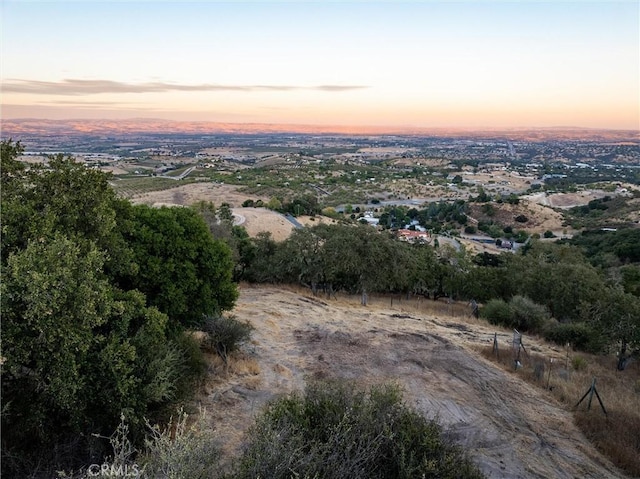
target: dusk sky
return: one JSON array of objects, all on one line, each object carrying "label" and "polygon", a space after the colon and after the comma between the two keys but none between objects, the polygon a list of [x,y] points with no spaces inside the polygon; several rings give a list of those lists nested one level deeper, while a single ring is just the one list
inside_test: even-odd
[{"label": "dusk sky", "polygon": [[2,118],[154,118],[207,121],[410,127],[537,127],[570,126],[640,130],[640,8],[637,0],[621,1],[520,2],[510,1],[434,2],[264,2],[72,1],[33,1],[1,0],[1,37]]}]

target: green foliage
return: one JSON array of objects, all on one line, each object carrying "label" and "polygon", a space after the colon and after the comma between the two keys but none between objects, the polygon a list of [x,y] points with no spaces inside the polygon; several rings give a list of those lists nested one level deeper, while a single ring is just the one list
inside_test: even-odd
[{"label": "green foliage", "polygon": [[637,297],[640,297],[640,264],[636,265],[627,265],[623,266],[619,269],[619,273],[621,278],[621,285],[625,292],[632,294]]},{"label": "green foliage", "polygon": [[600,229],[584,231],[579,235],[575,236],[568,242],[583,249],[586,255],[594,265],[599,265],[603,264],[602,258],[608,253],[614,255],[620,263],[640,263],[640,229],[634,228],[627,228],[614,231],[604,231]]},{"label": "green foliage", "polygon": [[312,216],[321,212],[321,208],[315,195],[306,195],[293,198],[291,201],[283,203],[280,211],[292,214],[293,216],[308,215]]},{"label": "green foliage", "polygon": [[513,257],[507,270],[508,280],[513,282],[515,290],[514,294],[519,294],[528,297],[537,303],[546,305],[553,316],[560,321],[581,319],[580,307],[581,303],[593,301],[602,296],[607,287],[605,282],[596,269],[591,266],[577,249],[566,246],[547,243],[532,242],[527,254]]},{"label": "green foliage", "polygon": [[507,197],[506,201],[507,203],[516,205],[519,204],[520,200],[517,195],[516,195],[512,193]]},{"label": "green foliage", "polygon": [[493,324],[495,324],[507,327],[512,327],[512,311],[508,304],[503,299],[491,299],[485,306],[480,309],[480,316],[486,319]]},{"label": "green foliage", "polygon": [[[117,198],[107,182],[109,176],[60,156],[51,158],[47,167],[32,166],[27,170],[16,161],[21,145],[2,141],[2,281],[0,288],[2,323],[2,474],[8,477],[25,477],[29,474],[51,477],[54,472],[97,458],[105,452],[96,436],[115,429],[123,413],[129,420],[134,436],[140,437],[141,418],[158,416],[165,407],[182,394],[201,365],[201,357],[180,331],[180,314],[193,307],[213,311],[232,306],[237,293],[231,281],[231,261],[227,246],[212,239],[203,221],[194,210],[178,208],[171,212],[138,207]],[[132,283],[139,281],[148,298]],[[148,302],[164,308],[149,307]]]},{"label": "green foliage", "polygon": [[[154,407],[173,398],[180,378],[184,375],[182,354],[165,337],[167,317],[155,309],[145,307],[145,297],[138,292],[122,293],[114,290],[102,274],[103,255],[94,247],[85,251],[72,241],[58,234],[49,241],[31,242],[24,251],[10,255],[2,278],[3,355],[7,358],[3,368],[3,439],[11,457],[21,457],[25,464],[9,462],[3,465],[18,471],[27,466],[29,457],[51,449],[52,445],[71,440],[75,435],[112,430],[121,413],[140,418]],[[53,461],[49,456],[38,460]]]},{"label": "green foliage", "polygon": [[544,336],[546,340],[550,341],[562,346],[569,344],[575,349],[593,353],[600,352],[603,346],[603,338],[594,328],[583,322],[578,322],[574,323],[554,323],[547,326],[544,331]]},{"label": "green foliage", "polygon": [[485,191],[481,186],[478,186],[478,196],[471,200],[477,202],[481,203],[485,203],[491,200],[491,198]]},{"label": "green foliage", "polygon": [[[25,437],[49,438],[51,433],[48,427],[53,412],[68,416],[68,425],[74,429],[81,423],[85,408],[83,368],[87,360],[91,359],[90,352],[94,339],[94,330],[104,324],[112,306],[108,283],[98,274],[105,258],[94,246],[85,252],[72,241],[58,234],[52,240],[40,242],[31,241],[24,250],[10,255],[3,273],[2,291],[3,354],[7,361],[3,364],[3,398],[10,414],[2,416],[12,424],[21,426],[13,432]],[[31,410],[26,414],[25,407]]]},{"label": "green foliage", "polygon": [[492,204],[488,203],[484,203],[486,204],[483,204],[481,209],[484,214],[490,217],[494,216],[496,211],[495,212],[495,208]]},{"label": "green foliage", "polygon": [[444,439],[439,425],[405,406],[398,389],[390,386],[375,387],[365,392],[345,383],[316,383],[308,386],[304,395],[295,394],[272,403],[260,417],[249,435],[249,442],[233,477],[237,479],[245,478],[268,477],[273,479],[294,477],[311,478],[409,478],[420,477],[457,478],[479,478],[484,477],[459,449]]},{"label": "green foliage", "polygon": [[494,223],[492,220],[486,221],[481,220],[478,224],[478,230],[485,232],[487,234],[493,238],[500,238],[504,233],[502,229],[499,225]]},{"label": "green foliage", "polygon": [[117,199],[108,182],[108,175],[96,170],[89,169],[71,159],[59,155],[50,159],[48,166],[34,165],[25,171],[13,165],[9,153],[15,154],[19,149],[8,147],[3,141],[3,163],[7,163],[8,172],[3,173],[2,208],[2,253],[5,260],[9,253],[25,248],[30,239],[42,240],[59,232],[79,243],[89,240],[94,242],[99,250],[107,251],[104,268],[112,274],[135,274],[136,267],[117,227],[116,217],[125,202]]},{"label": "green foliage", "polygon": [[234,281],[240,280],[249,264],[253,259],[253,248],[248,234],[243,226],[233,226],[232,214],[227,203],[223,203],[220,208],[216,208],[213,203],[201,201],[191,207],[198,212],[208,227],[211,234],[214,238],[223,242],[230,248],[233,265],[233,273],[232,277]]},{"label": "green foliage", "polygon": [[270,198],[270,199],[266,205],[267,208],[274,211],[280,211],[283,207],[282,202],[276,197],[275,197]]},{"label": "green foliage", "polygon": [[618,343],[621,347],[620,355],[624,356],[627,346],[640,347],[640,298],[619,289],[607,289],[594,301],[582,304],[581,311],[582,317],[597,331],[609,338],[611,342]]},{"label": "green foliage", "polygon": [[548,312],[544,306],[535,303],[526,297],[520,296],[514,296],[508,303],[499,299],[490,300],[480,311],[481,316],[487,319],[493,324],[501,325],[506,327],[518,329],[520,331],[536,331],[540,330],[544,323],[549,317]]},{"label": "green foliage", "polygon": [[277,277],[277,266],[279,265],[274,264],[276,256],[279,250],[279,246],[271,237],[271,232],[261,232],[251,241],[252,247],[252,257],[250,262],[244,272],[242,279],[252,282],[274,282]]},{"label": "green foliage", "polygon": [[524,331],[539,331],[547,319],[549,319],[549,313],[547,309],[544,305],[536,304],[527,297],[516,295],[508,302],[512,312],[512,319],[515,328]]},{"label": "green foliage", "polygon": [[121,285],[126,289],[137,289],[145,293],[149,304],[157,307],[168,315],[173,322],[185,326],[194,326],[200,323],[203,315],[232,308],[237,296],[237,289],[232,280],[232,262],[230,250],[223,242],[213,239],[201,217],[193,210],[186,208],[153,208],[143,205],[131,207],[131,221],[124,236],[134,253],[135,262],[140,266],[138,274],[122,278]]},{"label": "green foliage", "polygon": [[587,366],[587,362],[584,357],[578,356],[576,356],[572,358],[571,363],[573,369],[577,371],[584,370]]}]

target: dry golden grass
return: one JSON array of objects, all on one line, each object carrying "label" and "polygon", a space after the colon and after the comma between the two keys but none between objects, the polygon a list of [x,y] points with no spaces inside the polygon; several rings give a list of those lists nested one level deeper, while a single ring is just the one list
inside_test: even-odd
[{"label": "dry golden grass", "polygon": [[229,355],[226,363],[218,354],[210,353],[204,353],[209,367],[212,372],[214,377],[223,378],[231,376],[257,376],[260,372],[260,367],[256,360],[246,355],[244,352],[238,351]]},{"label": "dry golden grass", "polygon": [[[470,315],[470,306],[463,302],[450,301],[446,298],[440,298],[435,301],[421,296],[411,295],[407,298],[406,294],[376,294],[368,295],[368,304],[372,309],[389,308],[399,312],[408,312],[419,313],[428,317],[446,317],[450,319],[467,320],[477,323],[479,321]],[[360,307],[361,295],[338,292],[329,296],[321,292],[315,298],[308,287],[284,284],[277,288],[307,297],[311,300],[330,301],[331,305]],[[241,287],[251,288],[250,284],[241,282]]]},{"label": "dry golden grass", "polygon": [[[527,354],[521,353],[522,368],[515,370],[514,351],[501,349],[497,358],[492,346],[480,349],[483,355],[526,380],[550,391],[554,397],[564,405],[566,409],[574,412],[574,419],[576,424],[593,444],[618,467],[635,477],[640,477],[640,387],[640,365],[634,362],[624,371],[616,371],[615,360],[611,357],[569,352],[565,358],[551,361],[545,357],[534,353]],[[605,407],[607,414],[602,411],[597,396],[593,395],[590,409],[588,409],[588,396],[578,406],[578,401],[589,391],[594,377],[596,380],[595,387]]]}]

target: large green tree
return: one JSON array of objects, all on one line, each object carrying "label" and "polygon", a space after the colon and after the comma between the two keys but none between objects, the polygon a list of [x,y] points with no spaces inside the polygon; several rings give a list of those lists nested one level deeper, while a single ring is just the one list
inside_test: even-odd
[{"label": "large green tree", "polygon": [[[75,455],[82,457],[88,444],[77,437],[91,438],[91,433],[107,434],[114,429],[121,414],[125,414],[131,423],[137,423],[151,408],[173,398],[180,377],[182,359],[176,347],[169,344],[165,332],[168,318],[154,308],[146,308],[144,296],[138,292],[121,293],[112,286],[103,271],[104,255],[91,243],[81,245],[57,232],[50,238],[30,241],[25,249],[9,255],[3,274],[1,297],[3,361],[2,367],[3,435],[4,471],[30,468],[28,460],[63,463],[70,458],[49,456],[43,453],[64,445]],[[23,457],[23,464],[11,462],[14,457]]]},{"label": "large green tree", "polygon": [[224,242],[214,239],[200,215],[194,210],[187,208],[152,208],[145,205],[131,206],[127,213],[129,221],[122,223],[127,227],[123,232],[125,241],[133,251],[135,263],[139,266],[136,275],[122,276],[119,284],[125,289],[137,289],[145,294],[149,303],[167,314],[172,322],[186,326],[196,326],[201,323],[204,315],[230,309],[237,298],[237,287],[232,281],[233,266],[230,250]]}]

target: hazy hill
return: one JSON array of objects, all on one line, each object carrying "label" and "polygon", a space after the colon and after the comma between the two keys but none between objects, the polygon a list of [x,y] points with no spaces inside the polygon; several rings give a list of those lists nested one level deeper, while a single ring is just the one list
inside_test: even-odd
[{"label": "hazy hill", "polygon": [[149,133],[203,133],[305,133],[372,134],[422,135],[447,137],[506,138],[514,140],[539,141],[556,140],[593,140],[619,142],[640,140],[640,130],[606,130],[569,127],[551,128],[470,129],[454,128],[432,128],[365,126],[242,123],[205,122],[201,121],[174,121],[158,119],[103,120],[95,119],[52,120],[42,119],[3,119],[2,124],[3,137],[16,137],[24,135],[71,135],[94,134],[98,135]]}]

